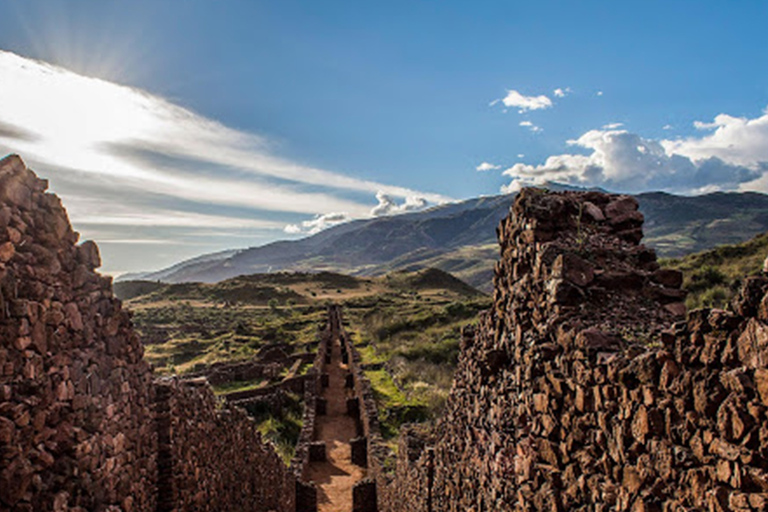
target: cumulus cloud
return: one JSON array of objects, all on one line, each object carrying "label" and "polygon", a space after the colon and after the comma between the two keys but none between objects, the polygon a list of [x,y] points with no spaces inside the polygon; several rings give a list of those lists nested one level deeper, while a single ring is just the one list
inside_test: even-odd
[{"label": "cumulus cloud", "polygon": [[735,117],[725,114],[717,115],[712,122],[697,122],[693,125],[700,130],[712,131],[712,133],[699,137],[690,137],[678,140],[663,141],[663,146],[668,152],[683,155],[695,160],[714,156],[734,165],[754,166],[768,161],[768,108],[761,116],[751,119],[743,117]]},{"label": "cumulus cloud", "polygon": [[345,212],[334,212],[317,216],[310,220],[304,221],[300,224],[289,224],[284,227],[284,232],[291,234],[301,234],[299,233],[315,234],[328,228],[351,220],[351,217]]},{"label": "cumulus cloud", "polygon": [[540,185],[549,182],[558,182],[581,186],[601,186],[611,190],[627,192],[638,192],[648,190],[663,190],[685,194],[738,189],[768,190],[768,117],[768,113],[755,119],[737,118],[725,115],[716,116],[714,123],[706,123],[707,129],[715,132],[703,136],[676,140],[659,140],[649,139],[625,130],[613,129],[608,125],[602,129],[589,131],[567,144],[585,153],[569,153],[549,156],[544,163],[537,165],[518,163],[503,172],[513,180],[502,188],[502,192],[513,192],[526,185]]},{"label": "cumulus cloud", "polygon": [[604,92],[603,94],[603,91],[597,91],[596,94],[596,96],[603,96]]},{"label": "cumulus cloud", "polygon": [[535,133],[543,131],[544,130],[540,127],[534,124],[530,121],[520,121],[519,126],[528,128],[531,131]]},{"label": "cumulus cloud", "polygon": [[478,172],[482,172],[501,169],[501,166],[489,163],[490,162],[483,162],[475,168]]},{"label": "cumulus cloud", "polygon": [[506,96],[500,100],[496,100],[490,104],[493,105],[501,101],[505,107],[511,107],[518,108],[520,113],[521,113],[531,110],[538,110],[552,107],[552,102],[550,98],[545,95],[533,96],[526,96],[515,90],[508,90]]},{"label": "cumulus cloud", "polygon": [[389,195],[382,191],[376,193],[378,204],[371,210],[370,214],[375,217],[387,215],[391,215],[421,210],[427,207],[429,203],[426,198],[418,196],[408,196],[403,203],[399,204]]},{"label": "cumulus cloud", "polygon": [[606,124],[602,128],[605,130],[614,130],[619,128],[623,126],[623,123],[618,122]]},{"label": "cumulus cloud", "polygon": [[553,92],[554,96],[557,97],[562,98],[571,93],[572,92],[569,86],[564,89],[562,88],[556,88]]}]

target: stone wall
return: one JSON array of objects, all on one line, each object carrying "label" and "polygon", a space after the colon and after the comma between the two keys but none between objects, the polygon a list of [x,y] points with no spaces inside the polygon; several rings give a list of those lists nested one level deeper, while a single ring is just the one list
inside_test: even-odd
[{"label": "stone wall", "polygon": [[643,219],[633,198],[596,193],[549,193],[527,188],[517,198],[510,217],[499,225],[501,259],[496,268],[494,308],[482,316],[476,330],[465,332],[458,368],[444,418],[427,433],[404,433],[394,479],[380,493],[380,510],[403,511],[560,510],[767,510],[768,498],[768,278],[749,278],[732,311],[696,310],[685,320],[680,274],[659,269],[654,252],[639,244]]},{"label": "stone wall", "polygon": [[370,382],[365,374],[361,357],[344,327],[343,316],[340,308],[332,308],[329,314],[333,327],[338,334],[341,347],[342,361],[348,365],[349,372],[346,377],[346,387],[353,389],[352,397],[347,400],[348,413],[356,420],[358,437],[350,441],[352,462],[367,469],[365,479],[357,483],[353,491],[353,510],[357,512],[375,512],[378,508],[380,480],[385,477],[384,464],[391,454],[381,436],[376,402]]},{"label": "stone wall", "polygon": [[111,280],[93,272],[100,264],[98,250],[91,241],[76,246],[78,240],[57,197],[45,192],[48,182],[38,179],[15,155],[0,161],[0,510],[46,510],[79,507],[85,510],[103,510],[113,505],[129,511],[154,509],[155,441],[151,410],[152,392],[150,368],[142,359],[143,349],[131,326],[129,318],[111,292]]},{"label": "stone wall", "polygon": [[287,512],[295,510],[295,480],[292,473],[267,442],[262,441],[255,422],[241,409],[222,406],[205,380],[182,381],[172,378],[157,381],[156,403],[159,446],[158,511],[251,511],[265,512],[270,510]]},{"label": "stone wall", "polygon": [[315,353],[302,353],[285,356],[277,361],[272,358],[268,361],[260,359],[258,355],[253,360],[235,363],[214,363],[204,370],[186,374],[189,378],[205,377],[212,386],[238,381],[250,381],[258,379],[265,379],[276,380],[280,378],[282,372],[298,361],[309,364],[314,363]]},{"label": "stone wall", "polygon": [[[312,487],[303,484],[262,439],[246,413],[215,398],[207,381],[155,380],[143,356],[143,347],[133,330],[129,315],[112,295],[111,280],[94,272],[100,265],[98,249],[91,241],[79,244],[58,198],[45,192],[48,183],[37,178],[16,155],[0,160],[0,511],[197,511],[205,510],[302,512],[316,510]],[[312,429],[315,401],[305,417]],[[278,350],[264,356],[272,362]],[[295,389],[312,385],[294,382]]]}]

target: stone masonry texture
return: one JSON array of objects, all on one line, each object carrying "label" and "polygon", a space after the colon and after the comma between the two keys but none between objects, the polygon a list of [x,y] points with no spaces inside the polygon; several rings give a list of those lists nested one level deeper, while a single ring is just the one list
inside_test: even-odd
[{"label": "stone masonry texture", "polygon": [[0,159],[0,511],[217,511],[295,511],[295,495],[312,487],[298,482],[293,471],[282,462],[269,444],[262,441],[252,420],[243,411],[216,400],[206,380],[154,379],[128,315],[111,291],[111,280],[94,272],[100,265],[99,251],[93,242],[80,243],[57,196],[45,192],[48,182],[38,179],[16,155]]},{"label": "stone masonry texture", "polygon": [[768,277],[748,278],[731,311],[698,309],[685,317],[679,273],[660,269],[653,251],[640,245],[642,218],[634,198],[597,193],[551,193],[527,188],[519,194],[509,216],[498,228],[501,258],[495,270],[494,308],[481,316],[477,329],[465,332],[459,363],[445,415],[433,429],[407,429],[402,433],[396,471],[379,478],[379,511],[492,511],[496,510],[611,511],[768,510]]},{"label": "stone masonry texture", "polygon": [[[768,511],[768,276],[748,277],[731,310],[698,310],[686,314],[681,274],[659,268],[654,252],[641,244],[643,219],[633,198],[594,192],[551,193],[525,188],[498,229],[500,259],[495,270],[494,306],[464,333],[458,367],[444,416],[432,426],[406,426],[401,433],[394,468],[379,433],[375,402],[356,350],[344,333],[342,341],[350,366],[360,436],[355,442],[369,477],[355,488],[357,509],[386,512],[495,511]],[[214,397],[206,379],[154,379],[128,315],[111,293],[111,281],[95,272],[101,262],[95,243],[79,242],[57,197],[14,155],[0,161],[0,511],[311,511],[317,507],[314,486],[301,480],[313,431],[329,328],[342,329],[338,312],[321,336],[310,377],[302,383],[305,395],[305,427],[292,464],[286,467],[243,410]],[[267,366],[244,366],[236,372],[267,371]]]}]

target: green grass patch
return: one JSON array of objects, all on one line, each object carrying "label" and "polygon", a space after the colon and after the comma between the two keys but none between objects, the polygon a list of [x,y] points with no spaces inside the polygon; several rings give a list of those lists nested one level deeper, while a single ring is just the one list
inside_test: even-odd
[{"label": "green grass patch", "polygon": [[661,260],[663,267],[681,270],[684,276],[683,288],[689,292],[686,303],[689,309],[705,307],[728,308],[731,300],[740,288],[744,277],[757,274],[762,270],[764,260],[768,252],[768,232],[741,244],[724,245],[711,250],[689,255],[682,258]]}]

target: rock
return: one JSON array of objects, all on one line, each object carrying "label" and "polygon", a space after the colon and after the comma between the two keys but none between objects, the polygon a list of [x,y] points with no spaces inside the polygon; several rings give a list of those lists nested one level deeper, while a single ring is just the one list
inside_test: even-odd
[{"label": "rock", "polygon": [[555,303],[566,306],[573,306],[575,305],[584,298],[584,293],[576,286],[568,282],[561,279],[553,279],[549,281],[548,286],[551,300]]},{"label": "rock", "polygon": [[0,200],[1,200],[10,205],[26,209],[31,208],[32,202],[32,192],[26,184],[22,182],[20,178],[16,177],[12,177],[5,180],[0,187]]},{"label": "rock", "polygon": [[93,270],[101,266],[101,261],[98,248],[94,242],[90,241],[85,241],[77,247],[77,261],[85,265],[88,269]]},{"label": "rock", "polygon": [[558,256],[553,263],[552,272],[553,277],[567,280],[567,281],[580,287],[584,287],[590,284],[594,278],[594,271],[593,266],[583,259],[572,253],[565,253]]},{"label": "rock", "polygon": [[13,243],[9,241],[4,243],[0,246],[0,262],[5,263],[9,262],[15,254],[15,247]]},{"label": "rock", "polygon": [[9,445],[13,440],[16,427],[14,422],[7,418],[0,416],[0,445]]},{"label": "rock", "polygon": [[675,303],[664,304],[664,309],[670,313],[673,317],[684,318],[687,312],[687,308],[684,302],[673,302]]},{"label": "rock", "polygon": [[752,318],[747,324],[746,328],[736,342],[739,358],[746,367],[751,368],[764,368],[768,366],[768,327],[759,320]]},{"label": "rock", "polygon": [[651,274],[651,281],[653,282],[669,288],[681,288],[683,281],[683,275],[680,271],[669,269],[659,269]]},{"label": "rock", "polygon": [[[609,218],[609,224],[618,232],[637,229],[644,223],[644,216],[638,211],[632,211]],[[642,239],[642,232],[640,237]]]},{"label": "rock", "polygon": [[638,210],[639,205],[634,197],[628,196],[622,196],[610,202],[605,208],[605,214],[609,221],[631,213]]},{"label": "rock", "polygon": [[768,408],[768,369],[764,368],[755,369],[754,375],[755,385],[759,396],[763,404]]},{"label": "rock", "polygon": [[509,357],[506,352],[502,350],[494,349],[495,350],[490,350],[485,353],[485,367],[489,375],[495,375],[503,368],[509,364]]},{"label": "rock", "polygon": [[598,329],[593,327],[579,332],[575,339],[575,346],[590,352],[596,352],[600,351],[607,352],[619,350],[622,346],[621,340],[615,336],[609,335]]},{"label": "rock", "polygon": [[583,212],[588,216],[594,221],[599,222],[605,220],[605,216],[600,208],[596,205],[589,201],[583,201]]}]

